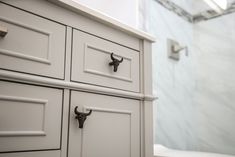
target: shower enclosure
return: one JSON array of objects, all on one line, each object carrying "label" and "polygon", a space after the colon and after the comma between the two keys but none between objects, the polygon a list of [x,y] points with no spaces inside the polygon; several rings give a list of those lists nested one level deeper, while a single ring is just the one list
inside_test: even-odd
[{"label": "shower enclosure", "polygon": [[[142,19],[145,19],[143,28],[156,36],[156,42],[153,47],[153,70],[154,90],[155,94],[159,99],[155,101],[154,112],[155,144],[159,144],[172,149],[191,151],[210,152],[235,156],[235,0],[228,0],[227,8],[219,11],[211,8],[204,0],[149,0],[145,2],[145,9],[142,8]],[[168,57],[167,50],[167,39],[172,39],[183,45],[187,46],[188,56],[181,50],[179,60],[174,60]]]}]

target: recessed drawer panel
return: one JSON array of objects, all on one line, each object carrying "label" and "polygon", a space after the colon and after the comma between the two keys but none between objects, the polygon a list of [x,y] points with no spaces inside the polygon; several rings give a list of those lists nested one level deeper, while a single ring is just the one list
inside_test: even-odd
[{"label": "recessed drawer panel", "polygon": [[[71,77],[72,81],[82,82],[92,84],[113,88],[126,90],[130,91],[139,92],[139,52],[119,45],[85,33],[77,30],[73,30],[73,41],[72,64],[72,73]],[[115,65],[110,65],[108,64],[114,60],[119,64],[115,70]]]},{"label": "recessed drawer panel", "polygon": [[33,74],[51,77],[62,79],[64,78],[64,66],[65,44],[65,26],[59,24],[42,18],[9,6],[0,3],[0,32],[2,33],[0,36],[0,68],[10,70]]},{"label": "recessed drawer panel", "polygon": [[[69,152],[68,156],[73,157],[77,157],[79,153],[83,157],[140,157],[140,103],[138,100],[134,100],[116,97],[102,95],[89,93],[72,91],[71,94],[70,120],[69,139]],[[79,128],[79,124],[78,117],[75,113],[75,108],[77,112],[87,114],[92,110],[91,114],[87,116],[85,122],[84,120],[83,128]],[[82,116],[79,117],[82,119]]]},{"label": "recessed drawer panel", "polygon": [[59,149],[60,147],[61,121],[62,103],[62,97],[63,91],[58,89],[49,88],[8,82],[0,81],[0,147],[0,152],[19,151],[37,150],[46,149]]}]

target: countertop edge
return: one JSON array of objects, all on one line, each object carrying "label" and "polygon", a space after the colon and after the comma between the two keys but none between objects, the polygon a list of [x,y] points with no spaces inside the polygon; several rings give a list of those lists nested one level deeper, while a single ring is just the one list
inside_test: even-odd
[{"label": "countertop edge", "polygon": [[131,35],[133,35],[141,39],[147,40],[151,42],[155,42],[156,41],[155,37],[143,31],[139,30],[135,28],[125,24],[117,20],[96,10],[92,9],[88,7],[75,2],[71,0],[47,0],[62,7],[73,11],[88,17],[98,21],[102,23],[110,26],[117,29],[127,33]]}]

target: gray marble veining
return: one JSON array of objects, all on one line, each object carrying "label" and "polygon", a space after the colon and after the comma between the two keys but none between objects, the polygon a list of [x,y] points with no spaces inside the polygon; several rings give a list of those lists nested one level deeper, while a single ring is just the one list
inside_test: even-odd
[{"label": "gray marble veining", "polygon": [[[179,5],[178,5],[180,2],[179,0],[177,5],[175,2],[174,1],[176,0],[154,0],[168,10],[171,11],[187,21],[193,23],[197,23],[201,21],[211,20],[212,19],[229,14],[234,13],[235,11],[235,2],[231,3],[227,9],[221,13],[217,13],[217,12],[211,9],[208,9],[195,14],[190,13],[184,9]],[[192,1],[192,4],[186,6],[192,8],[192,6],[200,6],[196,3],[201,3],[201,1]],[[182,3],[181,4],[181,5],[185,3],[186,2]],[[186,3],[186,4],[190,4],[188,3]]]},{"label": "gray marble veining", "polygon": [[[206,21],[194,24],[187,22],[175,14],[167,10],[154,0],[149,0],[147,13],[148,19],[145,21],[148,25],[147,30],[156,36],[157,41],[153,46],[153,75],[154,91],[159,98],[155,103],[154,110],[155,114],[155,143],[162,144],[173,149],[200,151],[210,152],[235,155],[235,61],[235,13],[226,15]],[[182,52],[180,61],[176,61],[172,60],[167,57],[167,49],[166,42],[168,38],[174,39],[180,43],[189,47],[189,56],[187,57]]]}]

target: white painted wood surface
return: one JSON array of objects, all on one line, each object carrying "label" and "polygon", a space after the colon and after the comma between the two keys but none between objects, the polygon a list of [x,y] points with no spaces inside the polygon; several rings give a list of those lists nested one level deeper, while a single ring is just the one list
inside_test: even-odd
[{"label": "white painted wood surface", "polygon": [[[89,93],[79,92],[72,91],[71,98],[70,117],[69,148],[69,157],[96,157],[100,156],[105,157],[140,157],[140,125],[139,121],[140,115],[140,102],[136,100],[132,100]],[[76,105],[81,112],[88,112],[90,109],[93,110],[92,114],[88,116],[83,129],[79,129],[77,120],[75,118],[74,109]]]},{"label": "white painted wood surface", "polygon": [[54,21],[65,24],[72,27],[89,33],[109,40],[116,43],[132,48],[136,50],[139,50],[139,39],[143,39],[141,37],[137,38],[124,30],[117,29],[114,27],[110,27],[110,25],[108,25],[102,22],[91,17],[87,17],[83,14],[74,12],[72,9],[68,9],[54,4],[44,0],[24,0],[20,1],[12,0],[0,0],[6,3],[23,9],[47,18]]},{"label": "white painted wood surface", "polygon": [[[142,128],[144,133],[143,136],[143,156],[146,157],[152,157],[153,155],[153,130],[153,103],[154,102],[145,100],[141,103],[143,103],[142,114],[142,126],[143,124]],[[147,42],[148,41],[143,41],[141,48],[143,53],[142,54],[141,58],[142,72],[142,93],[143,93],[147,95],[152,95],[153,90],[152,89],[152,58],[151,43]]]},{"label": "white painted wood surface", "polygon": [[0,70],[0,78],[6,80],[17,81],[25,83],[30,83],[47,86],[50,86],[58,88],[71,89],[76,90],[85,91],[103,94],[109,95],[122,97],[140,100],[152,101],[156,99],[156,97],[152,95],[145,95],[141,93],[137,93],[126,91],[109,88],[96,86],[82,83],[78,83],[60,80],[57,80],[49,78],[40,77],[36,76],[32,76],[25,74],[17,73],[9,71],[4,70]]},{"label": "white painted wood surface", "polygon": [[60,147],[61,124],[62,108],[62,90],[57,89],[26,85],[17,83],[13,83],[2,81],[0,81],[0,142],[0,152],[21,151],[35,150],[50,149],[59,149]]},{"label": "white painted wood surface", "polygon": [[64,71],[60,69],[64,69],[65,39],[65,26],[59,24],[39,17],[11,7],[1,4],[0,5],[0,24],[8,29],[8,32],[6,36],[0,40],[0,68],[5,69],[40,75],[64,79]]},{"label": "white painted wood surface", "polygon": [[[72,61],[72,71],[71,76],[73,81],[88,83],[102,86],[115,88],[122,89],[130,91],[139,92],[139,52],[113,43],[99,38],[82,32],[77,30],[73,30],[73,38]],[[114,53],[114,57],[119,60],[123,57],[123,62],[119,64],[117,72],[113,72],[113,66],[109,66],[109,64],[112,60],[111,59],[111,53]]]},{"label": "white painted wood surface", "polygon": [[90,8],[96,11],[100,12],[105,15],[113,18],[123,23],[133,27],[136,28],[138,28],[138,24],[139,10],[138,11],[139,4],[138,6],[139,1],[137,0],[127,0],[129,1],[123,0],[117,0],[119,1],[114,0],[110,1],[111,0],[101,0],[97,1],[91,0],[72,0],[80,4]]},{"label": "white painted wood surface", "polygon": [[100,12],[87,7],[76,2],[72,0],[48,0],[63,7],[67,8],[76,12],[80,14],[84,14],[85,15],[89,18],[96,20],[115,28],[120,30],[124,30],[127,33],[138,38],[141,38],[148,41],[153,42],[155,41],[155,38],[151,35],[147,33],[132,27],[125,24],[124,24],[116,19],[113,18],[103,14],[103,13]]},{"label": "white painted wood surface", "polygon": [[25,152],[9,153],[3,153],[1,154],[0,152],[0,157],[60,157],[60,151],[58,150],[55,150],[51,151],[39,151],[29,152]]}]

